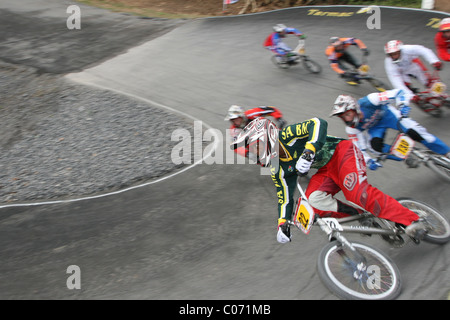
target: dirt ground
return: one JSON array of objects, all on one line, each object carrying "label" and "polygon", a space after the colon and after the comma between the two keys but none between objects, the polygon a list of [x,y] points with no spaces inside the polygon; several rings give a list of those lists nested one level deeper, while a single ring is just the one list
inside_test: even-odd
[{"label": "dirt ground", "polygon": [[[228,4],[224,12],[223,0],[78,0],[84,3],[115,10],[132,12],[148,16],[152,16],[159,15],[163,17],[167,14],[171,15],[191,17],[200,16],[211,16],[234,15],[240,13],[246,4],[246,0],[240,0],[233,4]],[[272,1],[272,3],[267,5],[257,7],[253,12],[261,12],[279,9],[283,8],[285,1]],[[311,0],[301,0],[296,2],[298,7],[298,5],[311,3]],[[314,0],[315,4],[323,4],[327,1],[321,0]],[[252,8],[250,5],[244,13],[252,13]]]}]

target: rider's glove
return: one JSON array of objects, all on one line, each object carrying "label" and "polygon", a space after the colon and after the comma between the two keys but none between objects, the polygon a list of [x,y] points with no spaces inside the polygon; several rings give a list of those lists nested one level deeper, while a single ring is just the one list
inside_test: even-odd
[{"label": "rider's glove", "polygon": [[315,156],[314,152],[308,149],[305,149],[296,164],[296,168],[298,172],[302,175],[306,175],[310,169],[311,166]]},{"label": "rider's glove", "polygon": [[439,62],[436,62],[432,64],[436,71],[437,69],[438,71],[442,69],[443,65],[442,66],[442,62],[438,61]]},{"label": "rider's glove", "polygon": [[299,39],[306,39],[306,35],[302,34],[300,36],[299,34]]},{"label": "rider's glove", "polygon": [[403,117],[408,117],[410,113],[411,109],[409,106],[403,105],[399,108],[399,109],[402,116]]},{"label": "rider's glove", "polygon": [[368,56],[370,53],[368,49],[366,48],[360,50],[363,52],[363,56]]},{"label": "rider's glove", "polygon": [[291,238],[290,227],[288,223],[287,224],[285,219],[278,219],[278,223],[277,240],[280,243],[287,243],[291,241]]},{"label": "rider's glove", "polygon": [[370,159],[367,164],[370,170],[376,170],[380,167],[383,167],[382,164],[378,163],[376,160],[372,159]]}]

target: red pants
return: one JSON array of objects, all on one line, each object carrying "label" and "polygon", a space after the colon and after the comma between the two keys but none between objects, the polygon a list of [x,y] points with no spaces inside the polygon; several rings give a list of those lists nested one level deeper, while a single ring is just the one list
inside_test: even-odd
[{"label": "red pants", "polygon": [[[339,143],[330,161],[315,174],[311,178],[306,191],[307,198],[314,191],[323,191],[334,196],[337,192],[342,191],[346,199],[362,207],[373,214],[378,217],[405,225],[409,225],[419,217],[412,211],[404,207],[397,201],[371,185],[367,182],[366,165],[361,151],[349,140],[345,140]],[[328,216],[339,217],[348,216],[348,214],[315,210],[321,216]]]}]

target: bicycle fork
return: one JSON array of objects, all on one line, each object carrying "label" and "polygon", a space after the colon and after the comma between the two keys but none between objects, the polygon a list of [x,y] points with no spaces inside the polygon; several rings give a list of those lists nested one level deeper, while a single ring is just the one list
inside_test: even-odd
[{"label": "bicycle fork", "polygon": [[[329,226],[326,222],[321,219],[317,219],[317,223],[323,232],[324,231],[326,233],[330,241],[336,240],[340,249],[338,253],[349,268],[351,270],[353,278],[358,281],[360,281],[368,275],[366,275],[367,265],[367,261],[365,257],[359,253],[357,249],[338,231]],[[346,251],[345,248],[350,249],[351,253],[354,257],[353,259]]]}]

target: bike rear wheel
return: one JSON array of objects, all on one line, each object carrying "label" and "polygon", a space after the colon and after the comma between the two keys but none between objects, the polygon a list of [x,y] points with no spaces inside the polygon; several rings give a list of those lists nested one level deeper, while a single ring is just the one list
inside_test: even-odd
[{"label": "bike rear wheel", "polygon": [[423,240],[430,243],[439,244],[444,244],[450,241],[450,224],[446,217],[444,216],[437,210],[424,202],[407,198],[401,198],[397,199],[400,204],[414,212],[420,217],[426,220],[429,225],[431,226],[431,230],[426,233]]},{"label": "bike rear wheel", "polygon": [[322,71],[322,67],[316,62],[312,60],[307,57],[303,57],[302,62],[303,65],[305,69],[307,69],[309,72],[314,73],[316,74],[321,72]]},{"label": "bike rear wheel", "polygon": [[321,251],[319,255],[317,267],[319,276],[326,287],[338,296],[345,299],[358,300],[388,300],[396,298],[399,294],[401,290],[401,280],[399,270],[393,261],[383,253],[369,245],[357,242],[352,242],[353,247],[358,251],[359,256],[363,257],[364,262],[354,254],[350,248],[340,245],[336,240],[326,245]]}]

